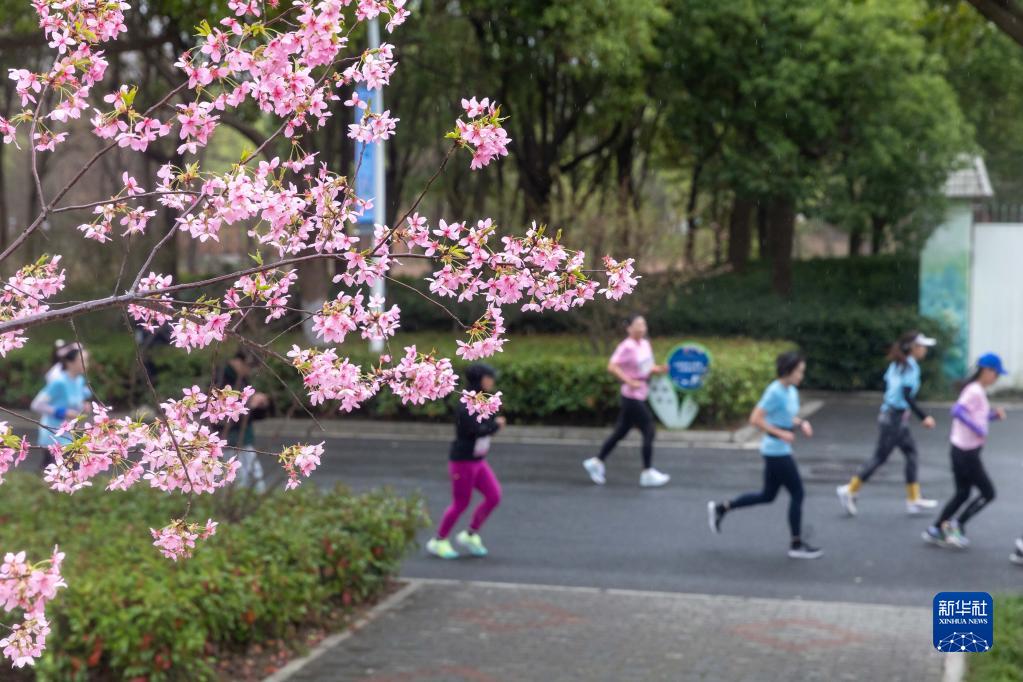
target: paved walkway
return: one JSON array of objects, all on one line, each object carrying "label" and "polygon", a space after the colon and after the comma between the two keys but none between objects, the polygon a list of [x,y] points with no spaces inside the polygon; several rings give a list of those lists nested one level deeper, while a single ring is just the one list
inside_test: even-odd
[{"label": "paved walkway", "polygon": [[450,581],[413,581],[402,597],[351,636],[316,657],[288,678],[291,682],[494,682],[571,681],[600,682],[645,681],[783,682],[825,680],[829,682],[875,680],[912,682],[942,679],[943,657],[932,650],[930,640],[931,616],[927,609],[844,603],[730,597],[635,591]]}]

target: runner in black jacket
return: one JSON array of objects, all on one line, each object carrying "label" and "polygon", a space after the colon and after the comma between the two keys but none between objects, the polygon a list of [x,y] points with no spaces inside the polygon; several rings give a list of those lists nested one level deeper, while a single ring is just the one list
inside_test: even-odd
[{"label": "runner in black jacket", "polygon": [[[443,516],[436,537],[427,542],[428,552],[441,558],[452,559],[459,556],[447,538],[460,517],[469,506],[474,488],[485,497],[473,514],[468,530],[458,534],[456,540],[474,556],[485,556],[487,552],[478,532],[490,514],[501,501],[501,488],[496,476],[486,460],[490,447],[491,436],[505,425],[504,417],[492,417],[481,420],[469,413],[465,404],[460,401],[456,407],[455,424],[456,437],[449,450],[449,473],[452,489],[452,501]],[[488,393],[494,392],[496,372],[489,366],[481,363],[472,365],[466,371],[467,390]]]}]

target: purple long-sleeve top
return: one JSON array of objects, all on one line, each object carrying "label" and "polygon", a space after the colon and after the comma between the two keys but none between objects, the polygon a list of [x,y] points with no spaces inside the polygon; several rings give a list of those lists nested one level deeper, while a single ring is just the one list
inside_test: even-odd
[{"label": "purple long-sleeve top", "polygon": [[984,446],[990,421],[996,417],[990,406],[986,392],[981,384],[973,381],[964,388],[952,409],[953,422],[950,439],[953,445],[963,450],[971,450]]}]

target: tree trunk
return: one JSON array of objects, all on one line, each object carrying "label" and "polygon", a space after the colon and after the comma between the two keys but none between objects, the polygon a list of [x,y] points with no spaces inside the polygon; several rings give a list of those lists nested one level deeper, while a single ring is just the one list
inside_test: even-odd
[{"label": "tree trunk", "polygon": [[[321,309],[328,296],[330,279],[327,269],[327,263],[325,259],[318,259],[301,263],[297,266],[298,278],[296,283],[299,289],[299,296],[301,303],[301,308],[305,311],[316,311]],[[303,324],[303,331],[308,343],[320,343],[313,331],[313,320],[310,316]]]},{"label": "tree trunk", "polygon": [[795,215],[795,208],[794,201],[788,198],[774,198],[769,202],[767,212],[770,254],[772,265],[772,288],[779,296],[790,297],[792,290],[792,254],[794,239]]},{"label": "tree trunk", "polygon": [[728,259],[733,271],[742,273],[748,264],[752,242],[752,238],[750,221],[754,203],[746,197],[736,196],[733,203],[729,224],[728,251]]},{"label": "tree trunk", "polygon": [[697,223],[695,218],[696,208],[699,192],[699,184],[700,178],[703,168],[703,163],[699,162],[694,166],[686,209],[686,224],[687,228],[684,255],[684,265],[686,268],[695,267],[695,246]]},{"label": "tree trunk", "polygon": [[886,221],[882,218],[874,216],[871,223],[871,254],[876,256],[880,254],[884,244]]},{"label": "tree trunk", "polygon": [[849,256],[856,256],[861,255],[864,238],[864,232],[862,226],[857,225],[850,231],[849,238]]},{"label": "tree trunk", "polygon": [[768,257],[768,220],[767,201],[758,199],[756,203],[757,231],[758,253],[758,258],[762,260]]}]

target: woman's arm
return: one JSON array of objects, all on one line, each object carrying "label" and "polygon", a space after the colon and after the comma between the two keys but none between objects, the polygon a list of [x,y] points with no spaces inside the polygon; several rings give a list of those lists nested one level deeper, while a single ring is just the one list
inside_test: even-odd
[{"label": "woman's arm", "polygon": [[903,396],[908,406],[913,413],[923,424],[927,428],[934,428],[936,424],[934,419],[921,408],[915,400],[910,387],[903,387]]},{"label": "woman's arm", "polygon": [[469,414],[467,409],[460,405],[457,415],[457,423],[458,435],[462,438],[478,438],[494,434],[499,431],[502,425],[502,421],[495,417],[491,417],[480,422],[473,416]]},{"label": "woman's arm", "polygon": [[79,412],[75,410],[62,407],[54,406],[51,401],[51,397],[45,387],[37,395],[33,400],[31,404],[30,409],[38,414],[46,416],[52,416],[61,419],[77,416]]},{"label": "woman's arm", "polygon": [[620,380],[621,382],[630,386],[636,386],[642,384],[641,380],[634,379],[627,376],[622,368],[613,360],[608,363],[607,371]]},{"label": "woman's arm", "polygon": [[56,410],[50,403],[49,398],[45,388],[39,392],[32,401],[30,408],[35,413],[46,416],[56,416]]},{"label": "woman's arm", "polygon": [[986,437],[987,433],[986,427],[974,421],[966,407],[960,403],[956,403],[951,410],[952,417],[960,421],[968,428],[980,437]]},{"label": "woman's arm", "polygon": [[785,442],[790,443],[794,441],[795,437],[793,432],[775,426],[768,423],[766,419],[766,412],[762,407],[758,406],[754,408],[749,420],[750,424],[768,434]]}]

